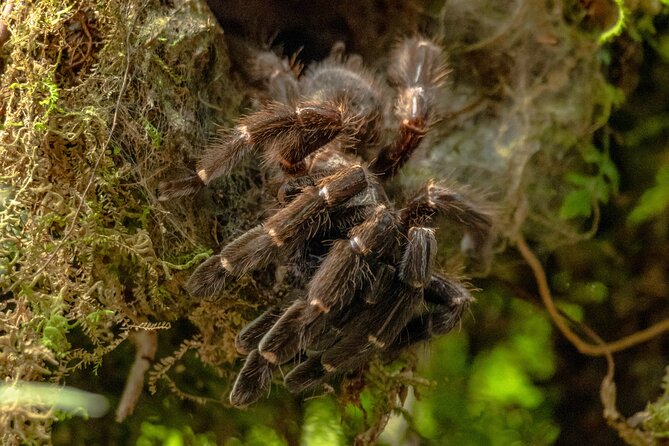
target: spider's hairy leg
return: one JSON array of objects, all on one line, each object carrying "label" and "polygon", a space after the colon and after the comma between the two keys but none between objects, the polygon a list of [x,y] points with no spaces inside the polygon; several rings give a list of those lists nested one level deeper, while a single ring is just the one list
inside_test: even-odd
[{"label": "spider's hairy leg", "polygon": [[436,92],[443,83],[447,72],[443,52],[437,44],[424,38],[411,38],[403,41],[395,50],[392,56],[393,62],[389,71],[389,80],[398,91],[398,96],[395,108],[395,113],[400,122],[397,135],[390,145],[382,149],[370,167],[371,171],[385,177],[392,177],[406,162],[421,142],[430,125],[431,111],[434,105]]},{"label": "spider's hairy leg", "polygon": [[277,305],[259,316],[244,327],[237,335],[235,339],[235,347],[238,352],[243,355],[247,355],[256,348],[260,340],[264,335],[276,322],[285,310],[287,306]]},{"label": "spider's hairy leg", "polygon": [[407,244],[401,262],[399,270],[399,275],[402,281],[414,288],[422,289],[429,284],[436,255],[437,247],[437,242],[432,228],[420,227],[411,227],[408,232],[407,237]]},{"label": "spider's hairy leg", "polygon": [[[420,290],[396,283],[388,289],[400,290],[394,295],[386,295],[381,307],[362,314],[347,330],[348,335],[331,348],[326,351],[310,357],[286,375],[284,381],[287,388],[292,392],[301,392],[319,384],[334,374],[355,369],[363,365],[379,350],[385,350],[393,354],[412,344],[449,332],[456,326],[464,312],[474,300],[466,287],[456,281],[436,276],[432,276],[423,290],[425,300],[431,306],[427,312],[416,315],[421,305]],[[386,304],[393,301],[392,307]]]},{"label": "spider's hairy leg", "polygon": [[257,80],[263,81],[266,85],[267,91],[274,100],[286,104],[292,105],[297,104],[300,92],[299,89],[298,77],[302,69],[302,65],[298,63],[295,56],[290,58],[278,56],[274,51],[261,51],[257,52],[251,64],[251,74]]},{"label": "spider's hairy leg", "polygon": [[247,357],[243,367],[236,379],[229,397],[231,404],[236,407],[244,407],[254,402],[264,393],[269,389],[273,372],[277,369],[277,366],[267,361],[259,354],[257,350],[253,350]]},{"label": "spider's hairy leg", "polygon": [[308,338],[306,337],[307,329],[321,314],[308,304],[303,298],[296,301],[286,310],[272,327],[266,333],[260,341],[258,345],[258,349],[260,353],[267,361],[278,364],[282,364],[291,359],[298,354],[299,350],[308,346],[309,342]]},{"label": "spider's hairy leg", "polygon": [[350,230],[348,240],[338,240],[333,245],[309,284],[309,291],[306,301],[299,301],[294,303],[263,338],[258,347],[262,355],[268,360],[279,364],[294,357],[304,345],[305,341],[303,336],[308,325],[314,322],[321,314],[328,313],[331,309],[340,310],[348,305],[358,290],[371,285],[372,273],[368,259],[382,256],[397,244],[397,222],[393,214],[383,205],[378,205],[364,222]]},{"label": "spider's hairy leg", "polygon": [[299,365],[285,377],[285,383],[288,389],[294,392],[299,392],[319,383],[330,375],[354,369],[367,362],[371,356],[380,351],[390,348],[412,318],[423,301],[424,289],[431,283],[436,249],[436,240],[432,228],[414,227],[408,231],[404,252],[396,278],[385,283],[379,291],[381,295],[374,304],[365,306],[345,328],[345,335],[335,344],[319,355],[318,361],[310,359]]},{"label": "spider's hairy leg", "polygon": [[424,289],[424,297],[427,303],[444,306],[470,306],[475,300],[470,291],[464,284],[454,279],[435,274],[431,278],[429,283]]},{"label": "spider's hairy leg", "polygon": [[207,185],[216,178],[226,175],[239,163],[244,156],[260,147],[270,148],[265,155],[270,164],[278,164],[285,171],[292,174],[302,172],[304,168],[302,160],[310,154],[335,138],[356,119],[349,114],[344,105],[332,102],[301,102],[294,106],[275,102],[267,105],[261,110],[241,118],[235,129],[223,132],[219,140],[209,145],[196,165],[197,175],[180,180],[163,182],[159,185],[161,201],[190,194]]},{"label": "spider's hairy leg", "polygon": [[[299,298],[289,306],[278,306],[265,313],[252,322],[240,332],[236,339],[237,350],[244,354],[250,351],[243,368],[234,383],[230,396],[230,403],[235,406],[245,406],[252,403],[258,399],[269,384],[273,370],[286,360],[279,361],[275,356],[268,358],[261,354],[258,348],[258,344],[266,333],[283,320],[294,318],[297,314],[299,323],[306,323],[300,311],[294,311],[304,300]],[[292,336],[299,336],[298,331],[288,334]],[[295,355],[290,355],[287,359],[291,359]]]},{"label": "spider's hairy leg", "polygon": [[290,252],[318,233],[320,229],[328,223],[328,210],[339,206],[368,187],[368,178],[363,166],[353,165],[321,179],[316,186],[307,187],[290,203],[260,225],[248,231],[224,247],[220,254],[212,257],[199,266],[191,276],[186,286],[191,295],[198,297],[204,297],[219,293],[228,277],[238,277],[250,271],[265,267],[271,263],[281,251]]},{"label": "spider's hairy leg", "polygon": [[429,306],[428,311],[418,315],[408,322],[404,330],[402,330],[391,346],[391,350],[398,351],[412,344],[430,339],[434,337],[448,333],[459,323],[463,314],[475,300],[468,289],[460,282],[450,279],[437,276],[432,276],[430,283],[424,290],[425,299]]},{"label": "spider's hairy leg", "polygon": [[255,84],[264,88],[272,99],[287,104],[295,104],[299,97],[299,86],[298,79],[303,67],[297,60],[296,54],[290,57],[280,55],[280,51],[271,50],[269,42],[261,47],[257,47],[247,40],[231,35],[226,35],[226,42],[231,58],[249,80]]},{"label": "spider's hairy leg", "polygon": [[290,392],[300,392],[320,383],[332,375],[349,371],[358,368],[366,363],[375,354],[388,348],[398,336],[400,332],[415,313],[422,301],[422,290],[409,287],[399,281],[394,281],[390,284],[386,284],[384,296],[376,305],[364,307],[350,323],[346,325],[343,331],[343,337],[331,347],[301,363],[285,376],[284,383]]},{"label": "spider's hairy leg", "polygon": [[323,358],[324,364],[329,363],[331,367],[338,368],[342,361],[346,361],[346,355],[350,355],[350,349],[356,344],[363,349],[386,349],[397,336],[399,332],[413,314],[417,305],[422,299],[424,294],[423,290],[431,281],[437,246],[433,228],[413,227],[408,232],[403,254],[397,274],[378,288],[378,293],[382,296],[376,297],[374,305],[367,305],[361,315],[348,325],[348,333],[335,347],[325,352]]},{"label": "spider's hairy leg", "polygon": [[285,205],[294,199],[301,191],[307,187],[316,185],[315,179],[309,175],[306,175],[288,179],[282,183],[277,192],[277,199],[281,205]]},{"label": "spider's hairy leg", "polygon": [[333,308],[340,309],[348,305],[356,292],[366,286],[372,285],[373,275],[369,262],[381,258],[395,249],[399,242],[398,222],[393,213],[383,205],[377,205],[372,214],[359,225],[349,231],[349,240],[337,240],[333,245],[309,284],[308,303],[325,314]]},{"label": "spider's hairy leg", "polygon": [[322,361],[322,352],[310,356],[290,371],[284,378],[284,384],[291,393],[299,393],[314,387],[326,380],[330,374],[323,366]]},{"label": "spider's hairy leg", "polygon": [[[272,342],[277,344],[274,354],[262,353],[262,340],[256,350],[252,352],[253,357],[248,359],[244,369],[235,382],[230,398],[232,404],[237,406],[239,401],[249,404],[256,400],[263,393],[256,390],[258,374],[289,361],[298,353],[292,347],[298,344],[302,349],[317,348],[316,341],[324,342],[328,347],[337,339],[340,334],[339,330],[331,324],[331,318],[312,310],[304,299],[298,299],[289,307],[285,310],[272,329],[268,331],[265,337],[272,337]],[[280,333],[276,333],[276,327],[281,326]],[[254,367],[260,369],[254,371]]]},{"label": "spider's hairy leg", "polygon": [[159,192],[158,201],[168,201],[180,197],[194,195],[205,185],[197,175],[191,175],[176,180],[168,181],[161,181],[159,184]]},{"label": "spider's hairy leg", "polygon": [[316,103],[312,102],[300,102],[295,107],[276,102],[269,104],[259,111],[242,118],[231,134],[224,135],[220,141],[212,145],[205,152],[197,165],[197,174],[205,184],[222,175],[226,174],[248,153],[259,147],[266,147],[270,149],[266,155],[270,164],[278,164],[289,173],[299,171],[301,161],[311,153],[334,139],[348,124],[349,117],[345,108],[340,104],[329,102]]},{"label": "spider's hairy leg", "polygon": [[266,230],[260,225],[248,231],[224,247],[220,254],[212,256],[197,267],[186,284],[186,288],[193,297],[207,297],[217,295],[222,291],[227,280],[231,277],[239,277],[247,271],[268,265],[277,253],[276,247]]},{"label": "spider's hairy leg", "polygon": [[404,223],[410,225],[429,220],[435,217],[445,217],[454,222],[463,226],[466,231],[466,236],[463,240],[463,250],[474,257],[485,256],[492,238],[493,219],[491,210],[468,199],[452,188],[437,184],[430,181],[411,199],[406,208],[402,210],[401,218]]},{"label": "spider's hairy leg", "polygon": [[390,265],[384,263],[380,263],[377,268],[374,274],[374,278],[371,286],[367,289],[362,297],[367,304],[373,305],[377,303],[382,296],[383,287],[395,277],[396,272],[396,268]]}]

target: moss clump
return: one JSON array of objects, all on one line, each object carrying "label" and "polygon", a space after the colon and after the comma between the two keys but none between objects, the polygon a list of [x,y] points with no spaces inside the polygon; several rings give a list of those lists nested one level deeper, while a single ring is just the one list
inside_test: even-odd
[{"label": "moss clump", "polygon": [[[177,8],[158,2],[71,1],[65,2],[16,3],[6,21],[12,37],[2,48],[0,155],[0,260],[2,297],[0,304],[0,373],[6,382],[35,381],[60,382],[73,371],[90,364],[98,364],[136,329],[164,329],[191,306],[180,289],[184,267],[201,257],[202,243],[210,238],[208,226],[212,214],[176,206],[168,212],[156,202],[155,189],[165,170],[195,156],[213,132],[213,124],[228,122],[236,113],[241,97],[228,75],[229,64],[222,34],[203,3],[187,2]],[[48,441],[50,425],[57,417],[51,409],[39,407],[17,407],[0,412],[1,444]],[[244,183],[228,189],[227,201],[238,209],[229,214],[251,212],[242,195]],[[217,333],[233,333],[232,322],[216,325]],[[220,362],[202,351],[202,359]]]}]

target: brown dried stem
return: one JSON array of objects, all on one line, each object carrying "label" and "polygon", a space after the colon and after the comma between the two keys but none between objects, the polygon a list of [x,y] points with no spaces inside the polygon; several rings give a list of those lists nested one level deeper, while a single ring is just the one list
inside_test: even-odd
[{"label": "brown dried stem", "polygon": [[541,264],[526,242],[522,235],[518,234],[515,240],[517,248],[532,270],[536,281],[540,297],[551,318],[559,330],[580,353],[590,356],[602,356],[621,351],[647,341],[669,330],[669,319],[664,320],[649,327],[612,342],[596,344],[585,341],[571,329],[556,307],[547,281],[546,274]]},{"label": "brown dried stem", "polygon": [[123,394],[116,411],[116,421],[121,422],[128,416],[132,414],[142,392],[144,384],[144,377],[154,360],[158,344],[158,336],[156,331],[150,330],[140,330],[131,334],[130,338],[137,348],[134,361],[127,379]]},{"label": "brown dried stem", "polygon": [[555,307],[554,301],[548,285],[545,272],[541,264],[527,244],[522,235],[518,234],[515,240],[517,248],[532,270],[537,284],[540,296],[551,318],[562,334],[583,354],[591,356],[605,356],[607,361],[607,372],[600,385],[600,399],[604,408],[603,415],[609,425],[616,430],[621,439],[634,446],[652,446],[657,443],[651,434],[633,426],[618,410],[616,404],[617,390],[614,378],[615,364],[612,353],[626,349],[649,340],[669,330],[669,318],[644,330],[639,331],[616,341],[607,343],[593,330],[584,324],[570,321],[579,325],[580,330],[593,340],[594,344],[584,340],[571,329],[567,323],[568,319]]}]

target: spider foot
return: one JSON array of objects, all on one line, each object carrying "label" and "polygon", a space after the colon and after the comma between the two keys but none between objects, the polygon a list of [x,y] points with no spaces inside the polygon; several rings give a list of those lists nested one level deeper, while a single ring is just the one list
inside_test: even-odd
[{"label": "spider foot", "polygon": [[194,195],[205,185],[197,175],[193,175],[181,179],[170,181],[164,181],[159,183],[159,192],[158,201],[168,201],[180,197]]},{"label": "spider foot", "polygon": [[238,334],[235,339],[235,347],[238,352],[243,355],[247,355],[252,351],[257,348],[260,341],[273,326],[285,310],[285,307],[280,306],[276,306],[264,313],[244,327]]},{"label": "spider foot", "polygon": [[322,314],[304,301],[300,299],[291,305],[276,322],[260,341],[258,345],[258,349],[260,353],[266,360],[275,364],[282,364],[296,356],[302,348],[308,344],[308,340],[306,337],[307,328]]},{"label": "spider foot", "polygon": [[430,181],[411,199],[407,206],[402,212],[401,219],[409,225],[419,224],[437,217],[444,217],[462,226],[466,231],[461,243],[461,251],[472,259],[475,264],[484,264],[491,250],[493,239],[493,210],[488,206],[478,204],[466,197],[455,189]]},{"label": "spider foot", "polygon": [[231,277],[229,273],[225,268],[223,264],[221,255],[214,255],[202,263],[198,267],[190,277],[185,286],[191,296],[204,298],[219,294],[224,288],[226,280]]},{"label": "spider foot", "polygon": [[229,397],[231,405],[241,408],[248,406],[259,399],[262,394],[267,392],[270,386],[273,372],[278,367],[264,359],[257,350],[253,350],[246,359],[245,363],[234,384]]},{"label": "spider foot", "polygon": [[412,318],[393,343],[391,350],[398,352],[408,346],[449,332],[459,323],[464,313],[474,301],[469,290],[461,282],[433,275],[431,281],[424,291],[425,300],[428,304],[428,310]]},{"label": "spider foot", "polygon": [[400,264],[400,278],[406,283],[412,287],[418,289],[422,289],[430,282],[437,249],[437,244],[433,229],[424,227],[413,227],[409,229],[407,236],[407,245]]},{"label": "spider foot", "polygon": [[308,358],[307,360],[301,363],[288,373],[284,379],[284,384],[291,393],[299,393],[322,383],[327,377],[329,373],[323,366],[321,362],[321,355],[317,354]]},{"label": "spider foot", "polygon": [[431,110],[435,103],[435,96],[438,89],[442,84],[447,73],[444,56],[439,46],[434,42],[421,38],[405,39],[396,49],[393,55],[394,62],[389,72],[390,83],[394,85],[398,92],[395,109],[395,113],[400,122],[395,140],[389,145],[383,148],[370,166],[371,171],[387,178],[394,176],[401,167],[406,163],[423,139],[429,127],[431,120]]}]

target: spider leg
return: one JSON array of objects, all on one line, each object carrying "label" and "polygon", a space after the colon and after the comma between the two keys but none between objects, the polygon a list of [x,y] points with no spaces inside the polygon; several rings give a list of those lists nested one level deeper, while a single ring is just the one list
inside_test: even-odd
[{"label": "spider leg", "polygon": [[361,224],[350,230],[348,240],[341,240],[335,241],[328,254],[311,280],[309,285],[308,300],[309,304],[317,308],[319,312],[326,313],[334,308],[340,309],[348,305],[356,292],[371,283],[373,275],[369,264],[395,250],[399,240],[399,233],[395,216],[383,205],[378,205],[370,216]]},{"label": "spider leg", "polygon": [[291,252],[318,233],[320,229],[329,223],[329,211],[336,208],[367,188],[369,184],[366,172],[361,166],[352,166],[320,180],[317,186],[307,187],[290,203],[260,225],[248,231],[224,247],[220,254],[211,257],[198,267],[191,276],[186,286],[191,295],[198,297],[210,296],[221,291],[228,277],[239,277],[247,272],[267,266],[282,252]]},{"label": "spider leg", "polygon": [[282,364],[293,358],[295,353],[285,353],[285,349],[279,348],[277,353],[284,359],[280,362],[277,357],[270,356],[270,361],[257,349],[259,338],[268,331],[267,324],[280,324],[289,325],[291,320],[296,323],[294,327],[285,330],[273,339],[279,344],[283,343],[290,348],[295,344],[294,339],[299,339],[296,344],[318,348],[314,343],[325,341],[327,346],[340,336],[340,332],[335,326],[339,322],[327,315],[322,315],[315,321],[309,319],[310,313],[301,311],[309,306],[304,299],[299,299],[287,308],[276,308],[267,312],[254,321],[238,335],[237,345],[243,344],[245,349],[250,348],[251,352],[248,356],[242,369],[233,386],[230,396],[231,405],[243,407],[256,401],[267,389],[270,383],[271,374]]},{"label": "spider leg", "polygon": [[348,306],[357,292],[372,285],[374,277],[369,261],[379,257],[394,249],[397,242],[397,222],[392,213],[383,205],[378,205],[368,218],[349,232],[349,240],[336,240],[310,282],[306,300],[296,301],[281,317],[258,344],[259,351],[268,361],[280,364],[294,357],[301,349],[308,347],[309,341],[304,336],[306,328],[322,314],[326,314],[332,309],[338,312]]},{"label": "spider leg", "polygon": [[390,348],[391,351],[399,351],[412,344],[430,339],[434,337],[448,333],[459,323],[463,314],[475,300],[468,289],[457,281],[433,275],[431,281],[424,291],[425,300],[429,305],[428,311],[411,319],[395,340]]},{"label": "spider leg", "polygon": [[303,67],[297,60],[296,55],[288,57],[268,48],[271,45],[263,45],[262,49],[251,44],[246,40],[227,34],[226,41],[231,58],[250,81],[263,87],[272,99],[287,104],[296,104],[300,93],[298,79]]},{"label": "spider leg", "polygon": [[272,376],[278,366],[267,361],[259,354],[257,350],[253,350],[246,358],[245,363],[234,384],[229,398],[232,405],[238,407],[244,407],[256,401],[262,394],[266,392],[271,383]]},{"label": "spider leg", "polygon": [[383,263],[379,263],[375,273],[373,281],[371,285],[362,296],[365,303],[372,305],[377,304],[382,296],[383,287],[395,277],[396,272],[396,268],[390,265]]},{"label": "spider leg", "polygon": [[275,100],[285,104],[293,105],[297,103],[300,93],[299,88],[298,77],[302,69],[302,65],[296,61],[296,55],[289,57],[281,57],[272,51],[260,51],[255,56],[252,62],[251,69],[251,74],[255,79],[263,81],[266,86],[270,96]]},{"label": "spider leg", "polygon": [[[337,319],[356,293],[365,287],[365,281],[371,282],[365,275],[372,275],[367,259],[372,260],[394,250],[398,241],[397,219],[384,205],[378,205],[364,221],[349,232],[350,239],[336,241],[311,281],[306,299],[298,299],[285,310],[259,342],[252,358],[248,359],[233,388],[230,398],[233,406],[252,401],[260,395],[252,390],[259,384],[252,382],[263,372],[251,370],[256,367],[269,371],[270,364],[277,366],[293,359],[301,350],[311,347],[312,342],[322,342],[326,333],[336,335],[328,326],[331,319]],[[407,305],[396,304],[390,311],[390,317],[397,312],[406,311]],[[274,315],[270,314],[266,319],[261,316],[259,327],[274,319]],[[381,318],[377,318],[377,325],[383,326]],[[396,302],[405,303],[401,298]],[[420,293],[415,300],[420,300]],[[372,316],[376,313],[367,311]]]},{"label": "spider leg", "polygon": [[393,280],[387,281],[380,291],[382,299],[375,299],[376,303],[372,305],[366,305],[359,313],[344,329],[345,335],[331,347],[295,367],[285,378],[285,385],[291,392],[299,392],[319,383],[330,375],[354,369],[368,361],[371,356],[392,346],[404,328],[416,313],[423,300],[424,288],[431,283],[436,247],[436,241],[432,228],[412,227],[407,234],[407,241],[399,268]]},{"label": "spider leg", "polygon": [[408,225],[420,224],[421,222],[428,221],[435,217],[443,216],[463,226],[467,232],[463,242],[463,250],[475,257],[485,253],[488,249],[487,244],[491,242],[491,236],[493,221],[490,211],[479,206],[453,189],[430,181],[411,199],[406,208],[401,211],[401,220]]},{"label": "spider leg", "polygon": [[243,355],[247,355],[252,351],[256,349],[259,342],[265,334],[276,322],[287,308],[285,305],[277,305],[259,316],[254,320],[246,325],[237,335],[235,339],[235,347],[238,352]]},{"label": "spider leg", "polygon": [[159,184],[159,192],[158,201],[168,201],[178,197],[194,195],[205,186],[200,178],[195,174],[175,180],[167,181],[161,181]]},{"label": "spider leg", "polygon": [[[456,281],[433,275],[423,290],[425,300],[430,305],[430,309],[422,314],[411,317],[420,306],[419,293],[412,295],[417,289],[406,288],[393,296],[383,296],[394,302],[393,306],[364,315],[358,319],[361,324],[346,328],[355,334],[344,338],[332,348],[309,358],[285,376],[285,384],[291,392],[300,392],[321,383],[331,375],[336,373],[355,369],[363,365],[375,354],[382,350],[396,354],[407,346],[445,334],[454,328],[461,319],[462,315],[474,300],[467,288]],[[382,328],[377,330],[375,335],[368,335],[366,344],[363,336],[354,333],[363,333],[383,320]],[[392,288],[398,287],[397,282]]]},{"label": "spider leg", "polygon": [[284,383],[290,392],[300,392],[323,381],[333,374],[342,373],[359,367],[366,363],[372,356],[390,346],[420,305],[422,301],[422,290],[413,289],[396,280],[392,282],[392,286],[386,289],[388,293],[384,295],[384,299],[375,305],[364,307],[352,321],[343,328],[343,335],[335,344],[311,357],[298,365],[285,376]]},{"label": "spider leg", "polygon": [[223,135],[218,142],[211,144],[196,165],[197,175],[174,181],[163,182],[159,185],[161,201],[190,194],[217,178],[227,174],[239,163],[244,156],[258,148],[267,148],[265,156],[270,164],[279,166],[290,175],[305,171],[303,159],[341,134],[343,130],[355,127],[354,120],[343,104],[331,102],[300,102],[294,107],[274,101],[259,111],[241,118],[237,126],[230,132]]},{"label": "spider leg", "polygon": [[385,178],[392,177],[405,164],[424,137],[430,124],[430,112],[433,105],[436,92],[442,84],[447,72],[445,65],[444,56],[439,46],[433,42],[422,38],[412,38],[404,41],[398,46],[393,54],[391,68],[389,75],[390,81],[398,89],[398,96],[395,108],[395,112],[400,121],[398,133],[394,140],[390,145],[383,148],[370,166],[371,171]]},{"label": "spider leg", "polygon": [[310,343],[306,337],[307,329],[321,314],[305,301],[307,300],[301,299],[296,301],[287,309],[270,329],[265,334],[259,342],[257,347],[259,352],[267,361],[277,364],[282,364],[296,356],[300,350]]},{"label": "spider leg", "polygon": [[306,175],[293,178],[289,178],[280,185],[277,194],[277,198],[280,204],[285,206],[307,187],[315,186],[316,182],[315,178],[310,175]]}]

